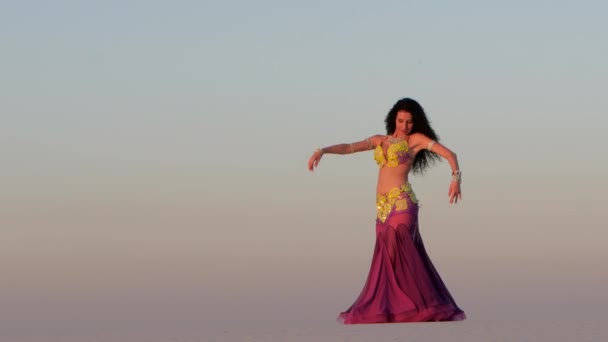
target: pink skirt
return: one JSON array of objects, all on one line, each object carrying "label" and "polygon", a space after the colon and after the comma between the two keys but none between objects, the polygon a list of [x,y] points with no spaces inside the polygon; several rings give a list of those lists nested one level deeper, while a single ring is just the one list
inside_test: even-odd
[{"label": "pink skirt", "polygon": [[338,321],[347,324],[407,322],[450,321],[465,320],[465,314],[457,305],[433,265],[425,250],[419,231],[418,222],[419,207],[415,196],[408,183],[394,188],[386,194],[378,194],[378,215],[376,225],[376,243],[368,278],[360,294],[351,307],[339,315]]}]

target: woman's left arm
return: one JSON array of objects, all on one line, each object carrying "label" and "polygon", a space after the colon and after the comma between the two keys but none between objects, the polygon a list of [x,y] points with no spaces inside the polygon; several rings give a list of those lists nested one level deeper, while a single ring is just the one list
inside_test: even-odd
[{"label": "woman's left arm", "polygon": [[442,157],[448,161],[452,170],[452,180],[450,184],[448,194],[450,203],[457,203],[462,197],[460,186],[461,180],[461,171],[460,171],[456,153],[455,153],[445,146],[429,138],[422,134],[417,134],[416,138],[416,145],[419,145],[423,148],[435,153]]}]

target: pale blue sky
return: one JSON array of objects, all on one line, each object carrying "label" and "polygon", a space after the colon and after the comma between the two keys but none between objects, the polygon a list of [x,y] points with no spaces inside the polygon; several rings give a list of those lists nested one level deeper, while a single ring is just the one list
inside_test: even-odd
[{"label": "pale blue sky", "polygon": [[[567,294],[571,313],[594,315],[602,312],[608,300],[600,290],[608,275],[592,270],[608,261],[603,215],[608,163],[604,155],[608,76],[607,4],[599,1],[471,1],[449,2],[275,1],[103,1],[22,1],[0,3],[0,89],[1,221],[0,263],[15,281],[0,285],[0,295],[24,313],[53,311],[54,303],[66,302],[75,314],[99,306],[98,314],[120,309],[130,299],[150,311],[194,312],[212,302],[215,312],[201,311],[218,319],[242,309],[245,316],[271,300],[277,305],[263,307],[268,317],[332,317],[351,304],[364,282],[373,245],[374,192],[377,168],[369,153],[346,157],[325,156],[315,174],[306,172],[306,162],[315,147],[358,140],[383,132],[383,118],[399,97],[414,97],[424,106],[443,143],[458,153],[463,172],[463,202],[454,208],[446,203],[450,169],[445,162],[411,181],[422,203],[421,227],[429,253],[458,302],[471,317],[510,317],[528,302],[527,315],[564,313],[555,298]],[[71,278],[83,273],[103,279],[79,284]],[[86,305],[71,295],[75,289],[86,299]],[[4,306],[0,314],[18,318]]]}]

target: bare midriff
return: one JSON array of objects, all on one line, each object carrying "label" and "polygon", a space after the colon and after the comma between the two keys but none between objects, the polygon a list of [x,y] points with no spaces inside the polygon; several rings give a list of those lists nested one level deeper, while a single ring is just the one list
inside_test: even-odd
[{"label": "bare midriff", "polygon": [[411,163],[405,163],[407,164],[402,164],[395,167],[383,167],[379,169],[379,172],[377,186],[377,194],[384,194],[390,191],[391,189],[408,183],[408,175],[411,168]]}]

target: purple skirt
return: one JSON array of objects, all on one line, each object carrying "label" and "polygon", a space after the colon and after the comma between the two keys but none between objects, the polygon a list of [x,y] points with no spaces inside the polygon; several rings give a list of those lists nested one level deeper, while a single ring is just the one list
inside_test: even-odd
[{"label": "purple skirt", "polygon": [[405,322],[454,321],[466,319],[465,313],[456,304],[432,263],[426,252],[419,232],[418,221],[418,205],[415,196],[407,184],[386,194],[378,196],[378,216],[376,226],[376,243],[368,278],[359,296],[349,309],[339,315],[338,321],[346,324]]}]

